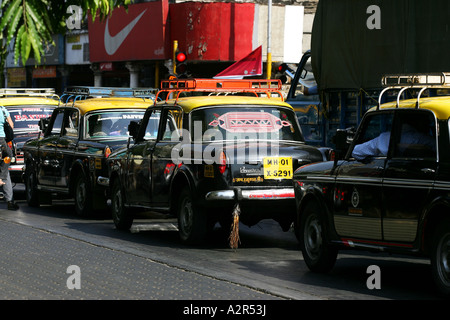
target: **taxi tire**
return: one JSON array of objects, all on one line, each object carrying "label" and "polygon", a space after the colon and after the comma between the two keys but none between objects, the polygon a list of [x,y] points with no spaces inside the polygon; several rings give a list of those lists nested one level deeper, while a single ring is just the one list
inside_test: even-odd
[{"label": "taxi tire", "polygon": [[28,206],[33,207],[39,207],[40,205],[39,196],[39,192],[37,189],[36,177],[34,172],[28,169],[25,175],[25,193],[26,199]]},{"label": "taxi tire", "polygon": [[186,186],[180,193],[177,209],[177,212],[179,235],[182,242],[188,244],[199,244],[205,240],[207,232],[207,221],[204,209],[196,205],[195,205],[190,189]]},{"label": "taxi tire", "polygon": [[112,191],[111,198],[111,209],[113,221],[117,230],[128,230],[131,228],[133,221],[133,217],[131,216],[129,211],[125,205],[124,197],[123,196],[123,192],[119,180],[115,180]]},{"label": "taxi tire", "polygon": [[92,202],[93,201],[92,196],[92,192],[88,189],[90,189],[85,175],[81,173],[76,178],[74,192],[75,208],[76,214],[80,216],[85,217],[89,215],[93,209]]},{"label": "taxi tire", "polygon": [[300,222],[300,245],[304,260],[310,270],[319,273],[324,273],[328,272],[333,268],[337,258],[338,250],[327,243],[327,237],[325,227],[325,215],[322,211],[319,204],[315,201],[311,201],[306,204],[303,210]]},{"label": "taxi tire", "polygon": [[450,219],[446,219],[439,223],[436,228],[433,234],[431,254],[430,260],[433,279],[437,287],[442,294],[449,296],[450,294]]}]

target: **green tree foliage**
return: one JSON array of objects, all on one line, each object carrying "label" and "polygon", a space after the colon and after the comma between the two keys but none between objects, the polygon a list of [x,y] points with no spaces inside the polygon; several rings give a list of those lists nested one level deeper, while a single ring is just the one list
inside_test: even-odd
[{"label": "green tree foliage", "polygon": [[103,20],[110,14],[115,7],[122,6],[126,6],[132,2],[132,0],[53,0],[2,0],[1,7],[2,13],[0,21],[0,31],[3,38],[1,51],[0,53],[3,66],[6,53],[6,47],[15,37],[14,48],[14,60],[16,64],[20,56],[24,66],[29,57],[34,57],[37,63],[39,64],[46,45],[52,42],[52,34],[65,33],[66,29],[66,20],[70,15],[66,9],[71,5],[75,5],[81,7],[84,13],[90,13],[93,20],[98,19]]}]

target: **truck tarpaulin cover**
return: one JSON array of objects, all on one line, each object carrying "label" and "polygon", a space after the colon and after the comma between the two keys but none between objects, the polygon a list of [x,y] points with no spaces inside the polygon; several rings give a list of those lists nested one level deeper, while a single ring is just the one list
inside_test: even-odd
[{"label": "truck tarpaulin cover", "polygon": [[311,46],[313,70],[320,90],[333,89],[350,89],[352,90],[381,88],[381,75],[398,73],[450,72],[450,0],[384,0],[319,0],[313,26]]}]

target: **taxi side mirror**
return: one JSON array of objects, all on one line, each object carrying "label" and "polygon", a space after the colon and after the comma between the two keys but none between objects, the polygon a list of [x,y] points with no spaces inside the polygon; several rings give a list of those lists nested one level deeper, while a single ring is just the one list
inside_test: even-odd
[{"label": "taxi side mirror", "polygon": [[49,124],[50,120],[50,118],[48,117],[46,118],[42,118],[40,119],[38,124],[39,126],[40,131],[45,134],[45,132]]},{"label": "taxi side mirror", "polygon": [[338,161],[338,159],[343,159],[345,156],[350,146],[351,142],[351,138],[353,138],[354,132],[354,128],[348,128],[346,129],[338,129],[332,141],[335,145],[335,153],[336,153],[335,157]]},{"label": "taxi side mirror", "polygon": [[134,139],[132,140],[136,140],[138,134],[139,128],[139,123],[135,121],[130,121],[129,125],[128,126],[128,131],[131,136]]}]

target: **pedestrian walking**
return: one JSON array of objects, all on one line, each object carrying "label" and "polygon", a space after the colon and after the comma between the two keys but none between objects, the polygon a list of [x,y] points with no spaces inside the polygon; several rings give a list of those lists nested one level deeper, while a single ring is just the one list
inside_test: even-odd
[{"label": "pedestrian walking", "polygon": [[[0,119],[0,138],[1,156],[2,160],[0,164],[0,186],[2,186],[5,199],[7,203],[7,210],[16,210],[20,207],[15,203],[13,196],[13,189],[9,171],[10,160],[13,156],[12,151],[5,139],[5,132],[4,127],[7,120],[12,129],[14,124],[7,109],[3,106],[1,106]],[[9,156],[9,162],[4,160]]]}]

